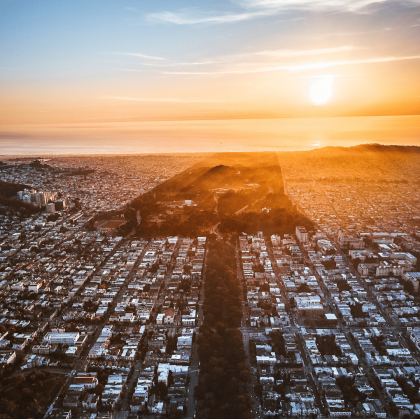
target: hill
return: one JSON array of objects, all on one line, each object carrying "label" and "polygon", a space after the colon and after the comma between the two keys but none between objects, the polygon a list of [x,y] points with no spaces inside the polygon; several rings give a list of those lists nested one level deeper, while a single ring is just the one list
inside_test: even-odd
[{"label": "hill", "polygon": [[220,153],[214,155],[161,184],[151,191],[135,199],[130,206],[132,215],[140,210],[142,218],[141,226],[137,228],[137,233],[144,235],[195,235],[216,232],[227,234],[246,232],[250,234],[262,231],[266,234],[293,232],[295,225],[306,225],[310,230],[314,226],[309,220],[297,211],[285,193],[281,168],[276,153]]},{"label": "hill", "polygon": [[[0,206],[8,208],[8,210],[14,212],[12,213],[18,212],[22,215],[25,216],[36,213],[36,212],[40,212],[40,209],[30,204],[28,204],[16,199],[17,193],[18,192],[26,188],[30,188],[29,186],[22,184],[7,182],[0,180]],[[4,210],[0,209],[0,213],[5,215],[7,210],[3,209]]]}]

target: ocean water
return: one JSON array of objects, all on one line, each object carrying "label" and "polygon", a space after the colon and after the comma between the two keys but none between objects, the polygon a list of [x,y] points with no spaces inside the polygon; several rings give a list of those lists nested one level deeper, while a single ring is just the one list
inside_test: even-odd
[{"label": "ocean water", "polygon": [[149,122],[76,124],[0,126],[0,155],[115,154],[240,151],[264,151],[268,150],[287,151],[305,150],[328,146],[350,146],[367,143],[406,145],[420,145],[420,116],[393,116],[386,117],[297,118],[225,120],[177,121],[155,121]]}]

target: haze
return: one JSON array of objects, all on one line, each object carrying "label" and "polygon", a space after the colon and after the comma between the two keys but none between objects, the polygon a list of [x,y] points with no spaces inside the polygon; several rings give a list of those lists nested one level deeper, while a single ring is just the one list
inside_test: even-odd
[{"label": "haze", "polygon": [[[72,139],[79,136],[74,124],[94,124],[152,121],[171,121],[362,116],[417,115],[420,108],[420,42],[420,3],[416,1],[365,1],[309,0],[163,1],[156,2],[134,1],[53,1],[31,2],[3,0],[0,4],[0,129],[2,139],[19,134],[48,133],[50,124],[64,124]],[[326,78],[334,83],[330,95],[320,104],[311,99],[311,90]],[[228,130],[219,133],[216,138],[229,137]]]}]

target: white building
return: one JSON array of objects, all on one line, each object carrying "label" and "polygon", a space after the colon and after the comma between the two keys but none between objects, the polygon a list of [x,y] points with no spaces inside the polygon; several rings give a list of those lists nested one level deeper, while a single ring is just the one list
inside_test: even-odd
[{"label": "white building", "polygon": [[74,346],[78,340],[80,335],[79,332],[68,332],[56,333],[51,332],[46,334],[44,339],[46,340],[51,344],[60,344],[65,345]]},{"label": "white building", "polygon": [[55,211],[55,204],[53,203],[49,203],[46,205],[46,209],[47,213],[54,213]]},{"label": "white building", "polygon": [[298,240],[302,243],[307,243],[308,241],[308,233],[305,227],[301,226],[296,226],[296,236]]}]

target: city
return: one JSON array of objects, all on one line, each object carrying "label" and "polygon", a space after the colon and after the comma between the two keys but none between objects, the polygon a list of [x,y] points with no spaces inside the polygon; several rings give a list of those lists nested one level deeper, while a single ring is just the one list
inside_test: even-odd
[{"label": "city", "polygon": [[420,419],[420,0],[126,0],[0,0],[0,419]]},{"label": "city", "polygon": [[[382,169],[386,182],[377,187],[365,164],[350,164],[346,172],[331,163],[327,182],[316,169],[279,153],[264,154],[264,162],[279,160],[284,174],[284,199],[279,191],[277,200],[288,209],[286,195],[307,218],[291,218],[295,224],[303,220],[307,225],[290,225],[250,234],[218,228],[248,214],[265,218],[277,210],[267,204],[282,175],[276,170],[270,184],[257,179],[259,156],[242,154],[237,157],[226,155],[155,156],[115,160],[111,169],[108,158],[3,159],[2,166],[0,285],[0,386],[1,412],[12,417],[79,418],[135,418],[139,417],[204,418],[227,414],[219,404],[228,403],[238,417],[319,417],[415,417],[420,414],[420,362],[419,263],[420,252],[416,184],[404,181],[404,174],[398,169]],[[150,235],[155,221],[163,225],[168,215],[180,231],[186,228],[172,217],[189,215],[192,230],[202,235]],[[137,196],[143,192],[160,200],[169,191],[177,199],[145,214],[135,210]],[[192,225],[203,204],[209,209],[208,191],[201,192],[200,178],[211,191],[213,216],[201,231]],[[340,185],[339,178],[365,173],[365,178],[346,188]],[[232,193],[259,198],[254,202],[229,204]],[[242,171],[219,165],[201,174],[217,162],[242,164]],[[223,402],[217,386],[227,395],[236,379],[237,390]],[[217,376],[216,369],[225,363],[228,375]],[[136,177],[130,170],[138,164],[145,170]],[[182,184],[193,179],[198,175],[190,192]],[[418,157],[411,156],[413,169],[419,166]],[[121,181],[135,182],[124,190]],[[228,355],[228,347],[235,348],[235,355]],[[301,157],[311,160],[311,151]],[[212,391],[217,402],[209,402]],[[140,227],[148,224],[147,235]]]}]

